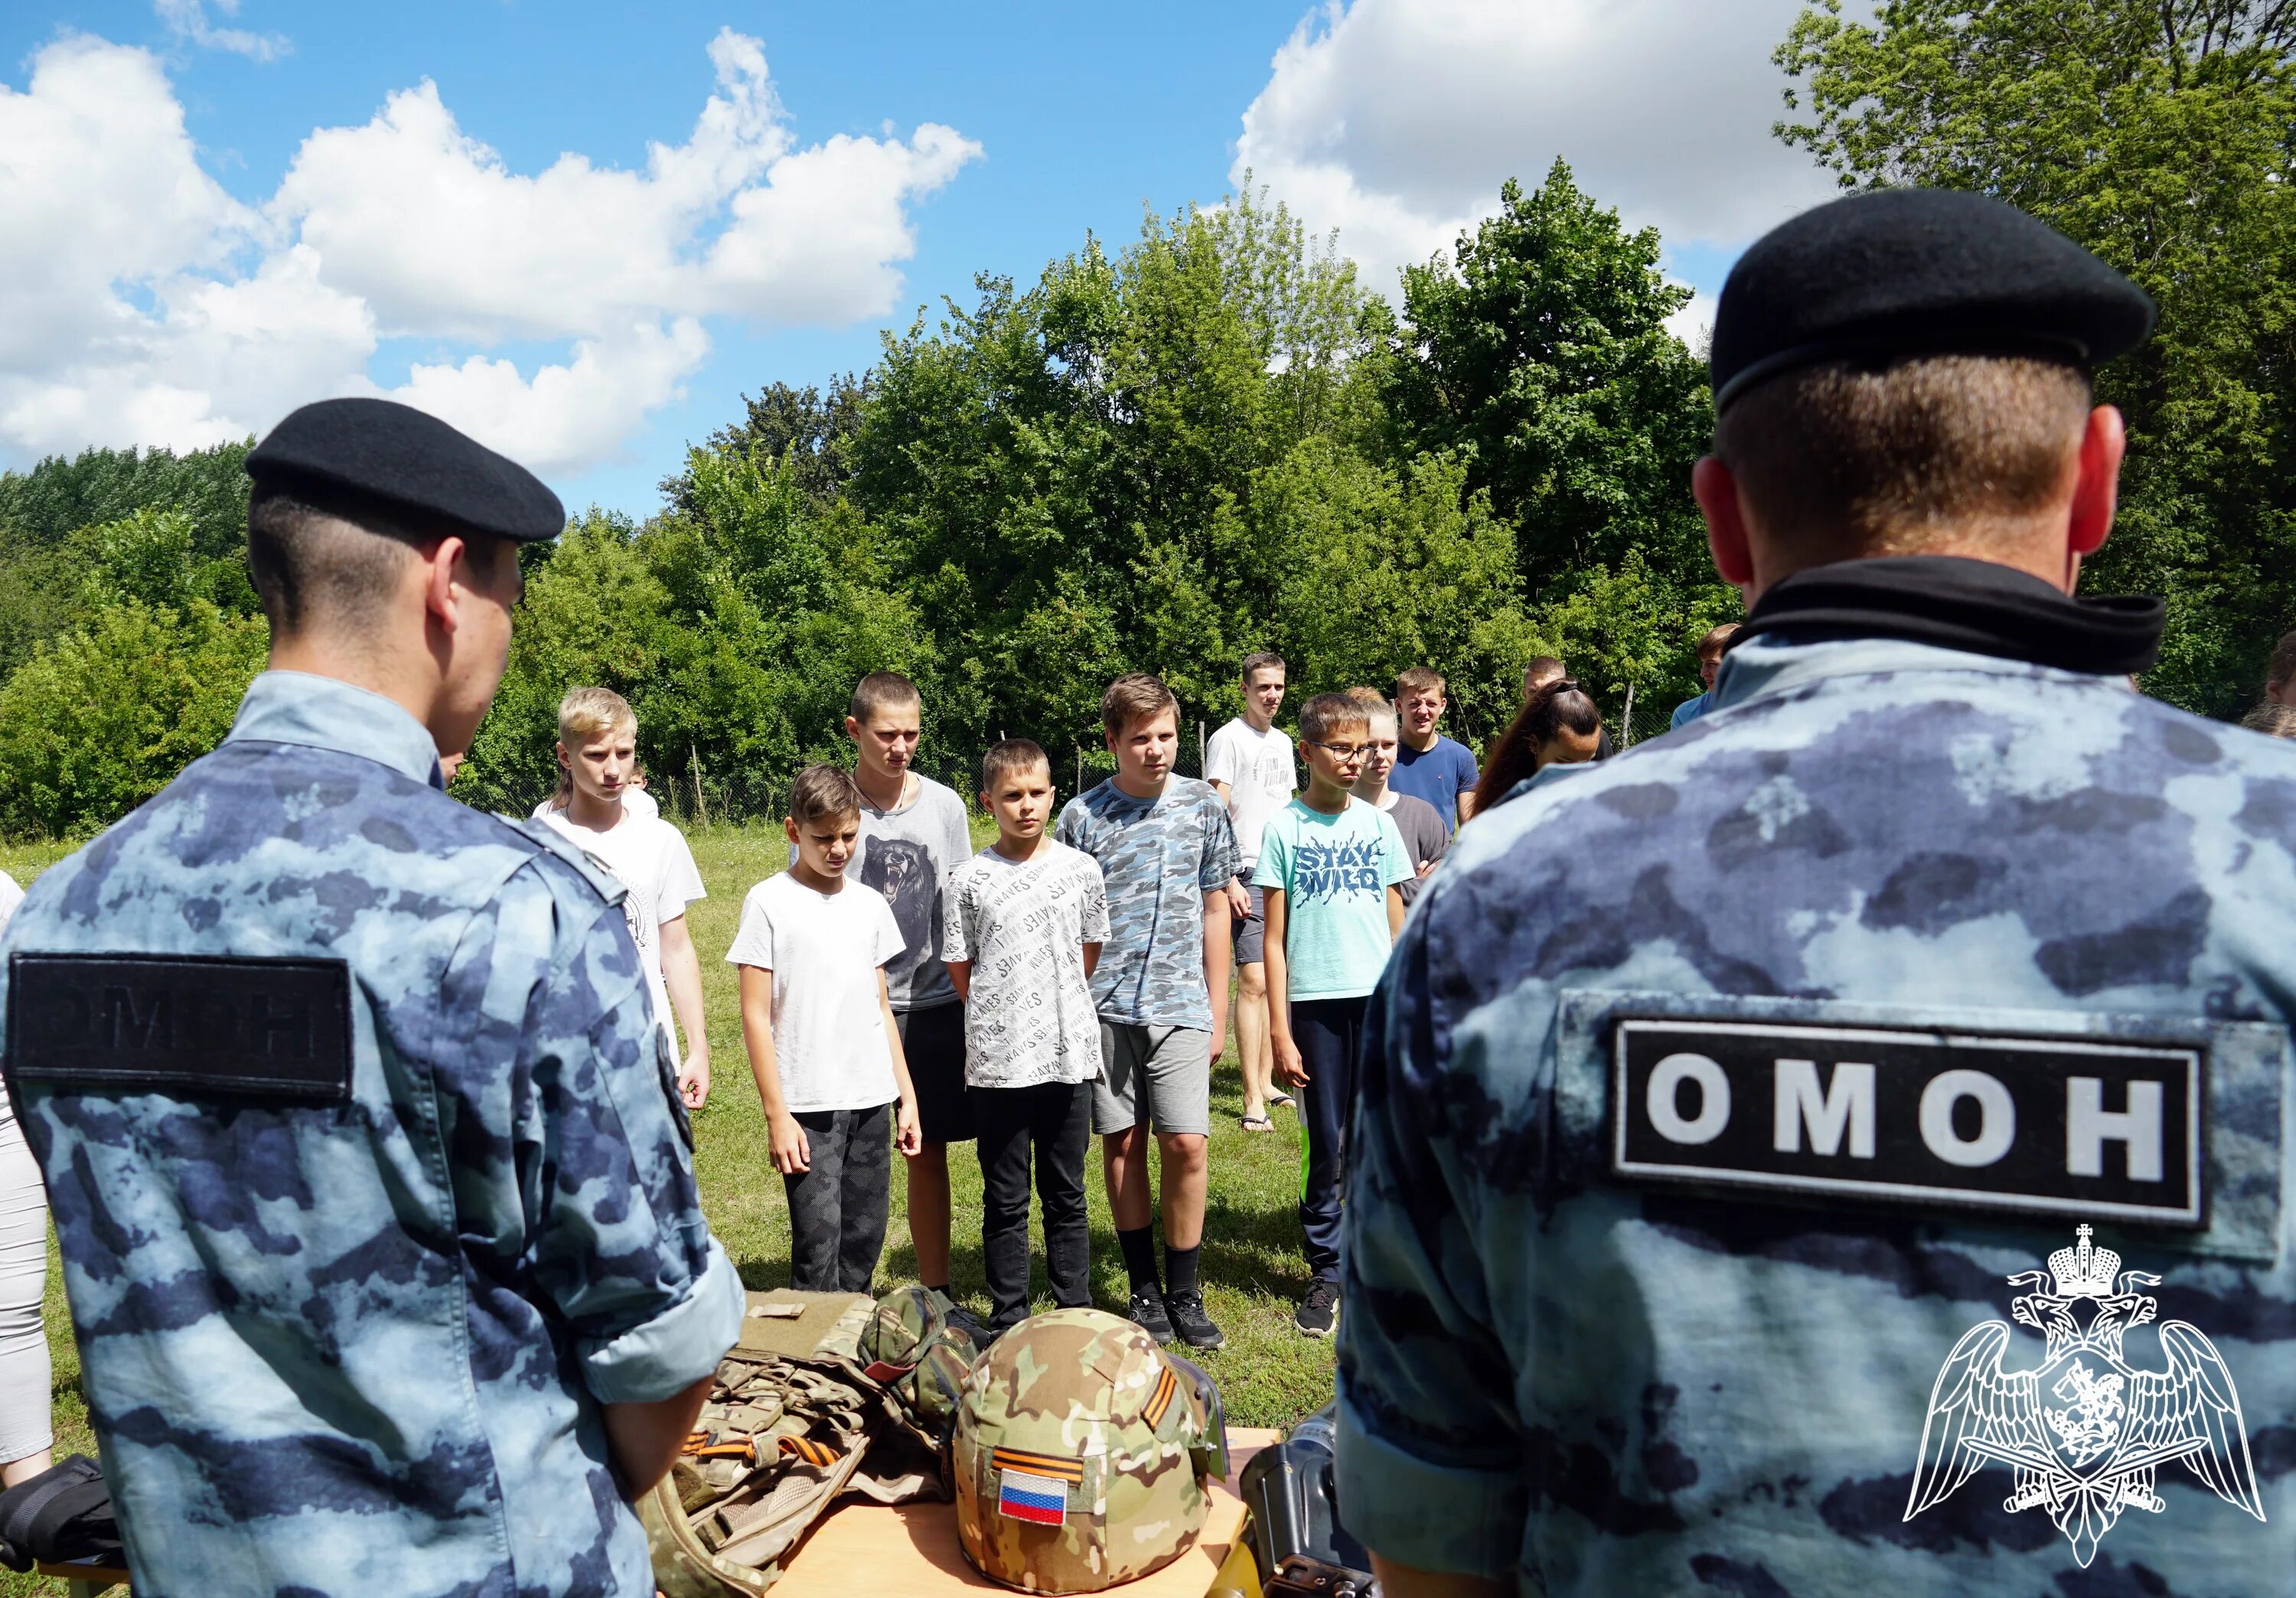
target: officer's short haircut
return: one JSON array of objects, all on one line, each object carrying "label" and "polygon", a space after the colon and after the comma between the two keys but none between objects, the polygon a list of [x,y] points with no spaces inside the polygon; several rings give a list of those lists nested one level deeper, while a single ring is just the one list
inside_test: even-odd
[{"label": "officer's short haircut", "polygon": [[1920,553],[1951,536],[1983,537],[1988,522],[2021,518],[2040,508],[2059,488],[2092,406],[2088,374],[2069,365],[2037,357],[1940,355],[1874,364],[1840,360],[1787,373],[1750,389],[1724,412],[1718,424],[1714,452],[1731,470],[1766,534],[1807,559]]},{"label": "officer's short haircut", "polygon": [[2296,706],[2274,702],[2262,705],[2246,714],[2240,724],[2244,728],[2278,738],[2296,738]]},{"label": "officer's short haircut", "polygon": [[1368,729],[1370,711],[1349,694],[1341,692],[1324,692],[1310,697],[1301,708],[1299,717],[1302,738],[1311,743],[1324,743],[1334,733],[1349,727]]},{"label": "officer's short haircut", "polygon": [[1050,764],[1045,750],[1033,740],[1021,738],[1003,740],[992,746],[984,756],[982,765],[982,791],[994,796],[1000,780],[1011,774],[1030,772],[1041,767],[1050,780]]},{"label": "officer's short haircut", "polygon": [[2266,676],[2267,692],[2281,687],[2296,676],[2296,630],[2284,635],[2276,644],[2269,658]]},{"label": "officer's short haircut", "polygon": [[840,767],[817,763],[800,771],[792,787],[789,818],[802,829],[823,820],[840,821],[849,818],[858,821],[862,807],[862,795],[851,774]]},{"label": "officer's short haircut", "polygon": [[1270,668],[1279,671],[1288,671],[1283,656],[1273,651],[1257,651],[1244,658],[1240,673],[1240,681],[1248,688],[1255,673]]},{"label": "officer's short haircut", "polygon": [[1176,698],[1160,679],[1145,671],[1123,674],[1112,681],[1104,693],[1101,707],[1103,725],[1108,734],[1120,737],[1135,721],[1168,711],[1174,715],[1177,731],[1178,705]]},{"label": "officer's short haircut", "polygon": [[914,683],[900,673],[880,671],[866,675],[857,684],[849,700],[848,715],[855,723],[865,725],[875,714],[890,709],[921,709],[921,694]]},{"label": "officer's short haircut", "polygon": [[1412,667],[1401,671],[1396,678],[1394,698],[1398,704],[1414,694],[1429,694],[1442,695],[1446,688],[1446,680],[1442,675],[1427,667]]},{"label": "officer's short haircut", "polygon": [[1725,651],[1732,640],[1742,628],[1742,624],[1733,622],[1719,625],[1711,628],[1701,637],[1696,646],[1696,654],[1702,661],[1710,659],[1718,659]]},{"label": "officer's short haircut", "polygon": [[377,501],[316,486],[293,487],[276,479],[254,483],[250,500],[248,556],[250,576],[274,633],[291,636],[316,625],[358,629],[378,619],[381,607],[396,589],[406,563],[429,541],[447,535],[465,537],[474,569],[491,573],[507,554],[508,541],[440,522],[425,530]]}]

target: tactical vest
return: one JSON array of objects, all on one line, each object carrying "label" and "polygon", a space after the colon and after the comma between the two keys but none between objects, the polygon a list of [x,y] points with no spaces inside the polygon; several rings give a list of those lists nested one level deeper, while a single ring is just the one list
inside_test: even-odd
[{"label": "tactical vest", "polygon": [[[972,1344],[914,1288],[874,1302],[858,1296],[798,1293],[753,1294],[742,1342],[721,1361],[709,1400],[670,1474],[643,1498],[638,1509],[650,1541],[656,1583],[667,1598],[753,1598],[771,1588],[811,1528],[848,1494],[885,1504],[950,1496],[947,1444],[953,1413],[941,1398],[940,1367],[970,1364]],[[796,1320],[783,1320],[774,1307],[804,1306]]]}]

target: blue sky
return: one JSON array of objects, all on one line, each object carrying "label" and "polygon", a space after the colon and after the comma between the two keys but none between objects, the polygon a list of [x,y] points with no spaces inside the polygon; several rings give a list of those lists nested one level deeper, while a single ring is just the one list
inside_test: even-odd
[{"label": "blue sky", "polygon": [[[1767,135],[1776,85],[1765,59],[1793,7],[1784,0],[1369,0],[1312,10],[1300,0],[1116,5],[541,4],[536,0],[295,7],[271,0],[122,0],[0,12],[0,139],[37,158],[40,175],[1,179],[0,318],[34,331],[0,337],[0,464],[93,443],[195,442],[263,427],[310,388],[399,391],[543,467],[567,500],[650,512],[658,479],[765,382],[813,383],[873,359],[880,333],[988,271],[1028,278],[1091,231],[1122,242],[1155,209],[1218,198],[1247,166],[1351,252],[1377,286],[1488,209],[1505,174],[1535,181],[1561,152],[1595,193],[1667,233],[1670,270],[1710,295],[1744,242],[1823,187]],[[692,265],[744,226],[748,263]],[[740,129],[710,143],[695,128],[709,103]],[[570,153],[586,163],[557,187],[531,182]],[[655,143],[687,152],[675,178],[649,152]],[[430,196],[461,186],[466,209],[433,210]],[[700,197],[682,211],[662,199],[681,183]]]}]

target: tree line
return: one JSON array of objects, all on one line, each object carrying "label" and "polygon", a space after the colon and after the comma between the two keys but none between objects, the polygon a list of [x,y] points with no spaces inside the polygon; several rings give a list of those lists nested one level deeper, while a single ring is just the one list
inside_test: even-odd
[{"label": "tree line", "polygon": [[[1089,236],[1028,283],[996,275],[885,340],[873,366],[816,387],[770,384],[687,459],[644,522],[593,509],[527,557],[529,586],[506,679],[455,789],[472,802],[521,810],[551,784],[554,703],[570,684],[614,686],[637,708],[647,766],[716,816],[767,813],[803,763],[838,757],[844,695],[867,669],[903,669],[925,690],[928,766],[954,776],[996,736],[1029,734],[1090,774],[1101,686],[1121,669],[1153,669],[1203,718],[1232,714],[1242,656],[1275,648],[1302,688],[1387,683],[1402,666],[1433,664],[1451,679],[1451,731],[1477,743],[1505,725],[1530,657],[1561,655],[1618,720],[1631,696],[1642,728],[1697,688],[1693,642],[1739,603],[1712,576],[1686,479],[1712,426],[1702,358],[1665,326],[1688,294],[1664,276],[1657,234],[1628,229],[1559,162],[1535,189],[1506,184],[1496,214],[1404,278],[1397,305],[1368,291],[1334,246],[1248,188],[1218,207],[1152,217],[1120,250]],[[2044,216],[2141,281],[2162,304],[2161,337],[2099,375],[2133,434],[2119,531],[2084,586],[2169,595],[2169,646],[2147,690],[2212,716],[2244,709],[2272,639],[2295,616],[2292,192],[2296,102],[2289,8],[2225,0],[1891,0],[1866,24],[1827,0],[1805,12],[1777,53],[1799,86],[1779,130],[1857,187],[1911,181],[1989,190]],[[243,570],[244,445],[189,454],[101,449],[0,477],[0,823],[11,835],[82,833],[117,818],[220,735],[264,649]]]}]

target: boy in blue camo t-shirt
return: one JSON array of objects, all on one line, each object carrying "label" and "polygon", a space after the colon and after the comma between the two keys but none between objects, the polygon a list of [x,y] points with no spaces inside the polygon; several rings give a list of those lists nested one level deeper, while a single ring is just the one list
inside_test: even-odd
[{"label": "boy in blue camo t-shirt", "polygon": [[[1151,675],[1135,672],[1114,680],[1103,701],[1103,727],[1119,772],[1065,806],[1055,831],[1056,840],[1096,858],[1105,880],[1109,932],[1090,984],[1101,1027],[1103,1077],[1095,1094],[1094,1127],[1101,1135],[1111,1208],[1131,1283],[1130,1316],[1160,1341],[1177,1339],[1201,1349],[1220,1347],[1225,1337],[1204,1311],[1197,1274],[1206,1188],[1210,1072],[1224,1040],[1230,963],[1231,887],[1238,859],[1226,807],[1210,784],[1172,774],[1178,740],[1178,706],[1167,687]],[[1165,1275],[1159,1274],[1152,1232],[1146,1135],[1152,1127],[1159,1143],[1165,1222]]]},{"label": "boy in blue camo t-shirt", "polygon": [[1370,712],[1347,694],[1325,693],[1312,697],[1301,709],[1300,738],[1310,771],[1307,791],[1267,823],[1252,881],[1264,891],[1271,1038],[1276,1079],[1300,1090],[1306,1148],[1300,1214],[1312,1281],[1294,1316],[1297,1329],[1312,1338],[1328,1336],[1336,1323],[1339,1282],[1340,1188],[1369,996],[1378,982],[1406,915],[1399,885],[1415,876],[1407,848],[1390,815],[1349,792],[1365,760],[1371,733]]}]

